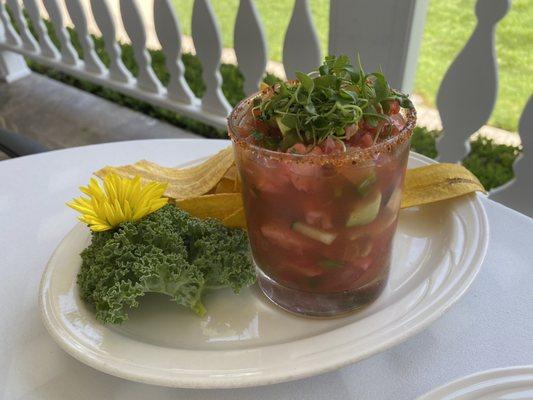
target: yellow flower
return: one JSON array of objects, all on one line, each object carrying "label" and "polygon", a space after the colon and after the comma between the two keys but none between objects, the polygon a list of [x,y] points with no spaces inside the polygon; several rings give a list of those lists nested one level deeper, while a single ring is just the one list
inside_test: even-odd
[{"label": "yellow flower", "polygon": [[79,220],[85,223],[94,231],[104,231],[112,229],[127,221],[136,221],[161,208],[168,202],[168,198],[162,197],[167,185],[166,183],[153,182],[142,185],[138,176],[133,179],[121,177],[115,174],[110,174],[103,178],[103,190],[94,178],[91,178],[89,185],[85,187],[80,187],[81,191],[90,198],[79,197],[66,204],[80,213]]}]

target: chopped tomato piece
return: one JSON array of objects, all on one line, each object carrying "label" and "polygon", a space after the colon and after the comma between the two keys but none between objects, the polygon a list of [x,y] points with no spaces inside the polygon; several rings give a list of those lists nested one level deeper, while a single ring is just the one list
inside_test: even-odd
[{"label": "chopped tomato piece", "polygon": [[391,115],[394,114],[398,114],[400,110],[400,105],[398,101],[396,100],[390,100],[388,103],[389,110],[389,114]]},{"label": "chopped tomato piece", "polygon": [[296,144],[290,147],[287,151],[287,153],[299,154],[302,155],[307,153],[307,146],[302,143],[296,143]]},{"label": "chopped tomato piece", "polygon": [[[322,167],[319,165],[315,164],[311,161],[298,162],[294,161],[289,163],[287,167],[288,172],[291,183],[297,190],[309,193],[318,191],[321,187]],[[311,149],[307,149],[308,152],[304,154],[322,155],[322,151],[318,146]],[[301,151],[301,147],[298,146],[296,151]]]},{"label": "chopped tomato piece", "polygon": [[308,224],[316,226],[323,229],[333,229],[332,217],[326,211],[322,210],[310,210],[305,213],[305,219]]},{"label": "chopped tomato piece", "polygon": [[366,148],[371,147],[373,143],[373,137],[368,132],[361,137],[360,142],[361,147]]},{"label": "chopped tomato piece", "polygon": [[405,124],[405,120],[401,114],[399,113],[390,116],[392,127],[392,135],[398,135],[400,131],[404,128]]},{"label": "chopped tomato piece", "polygon": [[335,139],[331,137],[329,137],[321,144],[321,149],[324,154],[342,154],[344,151],[345,147],[340,141]]},{"label": "chopped tomato piece", "polygon": [[254,118],[253,126],[254,128],[262,133],[267,135],[269,134],[270,126],[266,122],[255,119]]},{"label": "chopped tomato piece", "polygon": [[290,178],[292,185],[298,190],[303,192],[310,193],[317,191],[319,185],[313,175],[305,175],[299,172],[291,172]]},{"label": "chopped tomato piece", "polygon": [[253,177],[251,182],[255,188],[261,192],[274,193],[282,193],[288,185],[290,181],[287,173],[284,173],[284,169],[280,168],[272,168],[255,160],[254,161],[246,163],[245,167],[249,176]]},{"label": "chopped tomato piece", "polygon": [[247,125],[240,125],[242,126],[237,126],[237,132],[241,138],[247,138],[251,133],[253,129],[251,126]]},{"label": "chopped tomato piece", "polygon": [[308,239],[296,232],[290,229],[290,227],[274,223],[261,226],[260,230],[263,236],[272,243],[286,250],[302,255],[308,250],[313,249],[313,244]]}]

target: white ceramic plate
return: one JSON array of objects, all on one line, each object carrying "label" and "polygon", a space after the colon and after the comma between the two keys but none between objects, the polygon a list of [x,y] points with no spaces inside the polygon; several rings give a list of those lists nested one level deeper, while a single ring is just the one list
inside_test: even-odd
[{"label": "white ceramic plate", "polygon": [[419,400],[529,400],[533,399],[533,366],[521,366],[490,370],[468,376],[452,382],[434,390],[418,399]]},{"label": "white ceramic plate", "polygon": [[[43,275],[40,291],[40,305],[45,326],[58,344],[67,352],[82,362],[106,373],[139,382],[176,387],[221,388],[263,385],[307,377],[335,369],[358,361],[396,345],[417,333],[445,312],[466,290],[475,278],[485,254],[488,241],[488,223],[482,204],[476,195],[437,204],[402,211],[394,248],[391,276],[384,292],[376,302],[362,311],[342,318],[326,320],[307,319],[289,314],[274,306],[254,287],[244,291],[238,297],[225,290],[211,293],[205,302],[209,314],[202,318],[171,303],[163,296],[146,296],[138,310],[130,312],[130,320],[120,326],[105,326],[95,320],[93,312],[79,299],[76,277],[81,261],[79,254],[89,243],[90,236],[87,227],[78,225],[65,237],[52,256]],[[409,167],[427,164],[432,161],[418,154],[411,154]]]}]

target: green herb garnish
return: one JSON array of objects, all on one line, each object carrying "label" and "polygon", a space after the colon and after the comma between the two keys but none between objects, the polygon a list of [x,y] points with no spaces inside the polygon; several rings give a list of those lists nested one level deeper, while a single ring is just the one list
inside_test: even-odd
[{"label": "green herb garnish", "polygon": [[[344,55],[339,57],[328,56],[318,70],[308,75],[301,72],[296,72],[297,81],[276,84],[269,95],[261,97],[254,105],[254,109],[259,111],[258,119],[270,123],[275,122],[284,138],[292,134],[289,144],[297,141],[307,144],[319,144],[331,136],[341,139],[346,139],[345,128],[363,121],[371,127],[377,127],[381,119],[389,122],[389,116],[381,111],[389,111],[390,101],[398,101],[403,108],[413,108],[412,104],[407,96],[391,89],[381,71],[366,74],[361,66],[357,69],[351,64],[348,57]],[[291,147],[282,141],[282,148]],[[377,132],[375,140],[383,132]]]},{"label": "green herb garnish", "polygon": [[254,139],[260,146],[270,150],[275,150],[277,149],[279,140],[277,138],[266,135],[261,132],[257,130],[253,130],[255,131],[252,131],[251,135]]}]

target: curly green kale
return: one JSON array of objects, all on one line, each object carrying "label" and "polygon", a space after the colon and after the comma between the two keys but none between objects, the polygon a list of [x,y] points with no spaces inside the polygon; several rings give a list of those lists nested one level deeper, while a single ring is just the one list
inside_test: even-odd
[{"label": "curly green kale", "polygon": [[121,323],[127,319],[127,309],[139,307],[139,297],[149,292],[165,294],[178,304],[190,308],[200,316],[206,312],[201,296],[208,290],[229,287],[236,293],[256,281],[245,232],[240,229],[230,229],[214,220],[199,220],[169,204],[139,221],[123,223],[116,231],[93,232],[91,244],[81,253],[82,265],[77,280],[82,299],[95,307],[97,319],[105,323]]}]

